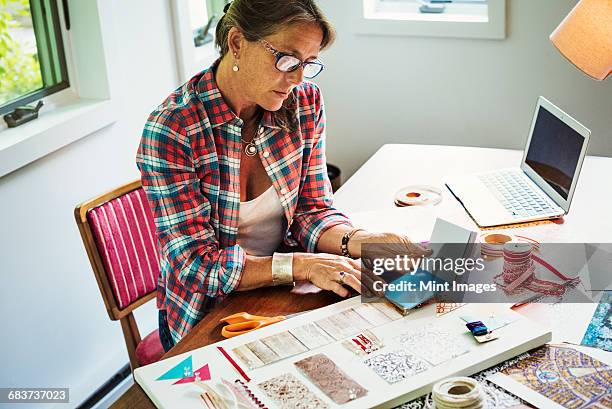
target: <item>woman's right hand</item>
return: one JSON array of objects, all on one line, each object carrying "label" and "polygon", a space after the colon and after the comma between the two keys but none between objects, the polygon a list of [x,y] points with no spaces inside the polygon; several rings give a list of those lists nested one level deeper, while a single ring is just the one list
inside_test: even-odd
[{"label": "woman's right hand", "polygon": [[325,253],[294,253],[293,260],[293,273],[295,281],[309,281],[321,289],[333,291],[344,298],[350,294],[348,290],[344,285],[349,286],[361,294],[361,265],[360,260],[355,260],[347,257]]}]

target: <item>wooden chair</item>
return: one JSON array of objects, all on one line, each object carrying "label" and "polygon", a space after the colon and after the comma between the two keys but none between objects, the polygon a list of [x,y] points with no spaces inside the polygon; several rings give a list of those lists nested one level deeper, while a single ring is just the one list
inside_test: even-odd
[{"label": "wooden chair", "polygon": [[157,361],[164,353],[159,337],[159,333],[156,329],[142,340],[133,314],[134,310],[155,297],[157,282],[160,272],[156,236],[152,214],[140,181],[134,181],[87,201],[76,207],[74,212],[77,224],[107,311],[111,320],[120,320],[132,369]]}]

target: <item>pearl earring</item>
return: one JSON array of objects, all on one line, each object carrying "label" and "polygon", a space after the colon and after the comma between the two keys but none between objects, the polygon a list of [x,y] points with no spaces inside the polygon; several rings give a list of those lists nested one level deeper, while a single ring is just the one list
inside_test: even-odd
[{"label": "pearl earring", "polygon": [[[238,72],[239,70],[239,68],[236,62],[235,62],[232,68],[234,72]],[[233,54],[234,58],[238,57],[237,56],[237,54],[235,51]]]}]

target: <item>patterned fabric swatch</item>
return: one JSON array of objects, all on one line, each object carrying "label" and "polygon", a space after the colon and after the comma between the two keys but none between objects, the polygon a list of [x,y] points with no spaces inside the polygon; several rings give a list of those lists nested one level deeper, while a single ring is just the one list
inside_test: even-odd
[{"label": "patterned fabric swatch", "polygon": [[297,368],[326,394],[331,399],[338,404],[342,404],[359,398],[367,394],[367,389],[364,388],[343,372],[333,361],[323,354],[318,354],[293,363]]},{"label": "patterned fabric swatch", "polygon": [[281,409],[291,409],[298,408],[303,409],[328,408],[327,404],[321,400],[300,381],[292,374],[286,373],[258,384],[258,386],[268,397],[276,402]]},{"label": "patterned fabric swatch", "polygon": [[305,352],[309,349],[293,335],[290,332],[286,331],[270,336],[233,348],[232,352],[250,369],[255,369],[291,356]]},{"label": "patterned fabric swatch", "polygon": [[384,345],[383,341],[378,338],[373,332],[369,330],[365,330],[364,332],[356,335],[342,342],[343,346],[353,353],[359,356],[366,356],[371,354],[381,349]]},{"label": "patterned fabric swatch", "polygon": [[595,311],[581,342],[582,345],[599,348],[608,351],[612,352],[612,293],[607,292],[602,297],[598,306]]},{"label": "patterned fabric swatch", "polygon": [[456,310],[466,304],[464,303],[437,303],[436,306],[436,316],[439,317],[450,312]]},{"label": "patterned fabric swatch", "polygon": [[327,333],[336,340],[340,340],[354,334],[362,331],[372,326],[372,324],[352,309],[347,309],[347,310],[340,312],[317,321],[315,323]]},{"label": "patterned fabric swatch", "polygon": [[375,326],[383,325],[393,320],[380,309],[376,308],[372,303],[363,303],[353,307],[354,311]]},{"label": "patterned fabric swatch", "polygon": [[451,334],[436,325],[429,324],[404,333],[399,336],[399,340],[406,350],[421,357],[426,360],[432,365],[436,366],[442,363],[469,352],[471,349],[470,338]]},{"label": "patterned fabric swatch", "polygon": [[291,329],[289,332],[310,350],[326,345],[334,341],[333,339],[322,330],[312,323],[310,323]]},{"label": "patterned fabric swatch", "polygon": [[270,336],[261,339],[262,342],[276,353],[281,359],[308,351],[308,348],[289,332],[286,331]]},{"label": "patterned fabric swatch", "polygon": [[403,350],[396,350],[398,351],[380,354],[364,361],[364,363],[374,371],[379,376],[390,384],[398,382],[428,369],[430,365],[421,359]]}]

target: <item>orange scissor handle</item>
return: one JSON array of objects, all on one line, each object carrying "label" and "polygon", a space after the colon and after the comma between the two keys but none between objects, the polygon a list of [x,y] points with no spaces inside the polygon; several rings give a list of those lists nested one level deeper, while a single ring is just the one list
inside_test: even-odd
[{"label": "orange scissor handle", "polygon": [[222,336],[228,338],[243,334],[266,326],[280,321],[285,320],[284,316],[269,317],[257,316],[246,313],[239,313],[224,318],[219,321],[229,323],[221,329]]},{"label": "orange scissor handle", "polygon": [[[220,322],[224,322],[228,324],[235,324],[250,321],[263,321],[271,319],[280,317],[285,318],[284,316],[270,317],[253,315],[246,312],[240,312],[220,319]],[[279,321],[274,321],[277,322]]]}]

